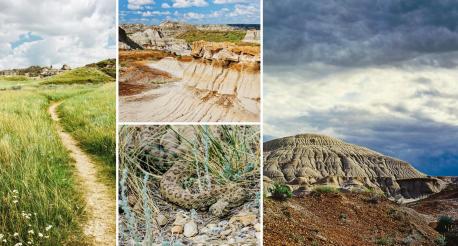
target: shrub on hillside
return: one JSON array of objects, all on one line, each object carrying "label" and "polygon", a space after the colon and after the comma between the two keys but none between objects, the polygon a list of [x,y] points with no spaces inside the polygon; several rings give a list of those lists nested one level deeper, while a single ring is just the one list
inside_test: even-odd
[{"label": "shrub on hillside", "polygon": [[330,186],[324,185],[320,186],[318,186],[314,188],[314,191],[318,193],[337,193],[339,192],[338,188]]},{"label": "shrub on hillside", "polygon": [[444,215],[439,217],[438,222],[436,229],[438,232],[443,233],[447,232],[451,230],[454,223],[454,219],[452,217]]},{"label": "shrub on hillside", "polygon": [[292,196],[292,192],[288,186],[283,184],[278,183],[274,183],[273,187],[270,190],[271,193],[273,198],[279,200],[285,200],[291,197]]},{"label": "shrub on hillside", "polygon": [[447,245],[447,241],[445,236],[441,235],[440,235],[435,239],[435,243],[439,246],[445,246]]}]

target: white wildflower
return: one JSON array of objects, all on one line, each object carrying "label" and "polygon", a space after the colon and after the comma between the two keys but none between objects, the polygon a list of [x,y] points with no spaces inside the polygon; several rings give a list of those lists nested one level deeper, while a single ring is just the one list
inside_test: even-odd
[{"label": "white wildflower", "polygon": [[20,243],[17,243],[13,246],[22,246],[24,244]]},{"label": "white wildflower", "polygon": [[13,234],[14,237],[18,237],[19,236],[19,232],[18,234],[17,232]]},{"label": "white wildflower", "polygon": [[5,239],[2,240],[4,241],[2,242],[7,243],[7,240]]},{"label": "white wildflower", "polygon": [[14,205],[15,204],[18,203],[18,200],[13,200]]},{"label": "white wildflower", "polygon": [[47,231],[49,231],[52,227],[52,225],[48,225],[45,229]]},{"label": "white wildflower", "polygon": [[45,236],[44,238],[48,239],[49,237],[49,235]]},{"label": "white wildflower", "polygon": [[19,193],[18,190],[15,189],[14,191],[13,189],[13,193]]},{"label": "white wildflower", "polygon": [[33,230],[29,230],[28,233],[30,234],[34,234],[34,231]]},{"label": "white wildflower", "polygon": [[39,232],[38,235],[39,237],[43,237],[43,234]]},{"label": "white wildflower", "polygon": [[5,236],[2,234],[0,234],[0,240]]}]

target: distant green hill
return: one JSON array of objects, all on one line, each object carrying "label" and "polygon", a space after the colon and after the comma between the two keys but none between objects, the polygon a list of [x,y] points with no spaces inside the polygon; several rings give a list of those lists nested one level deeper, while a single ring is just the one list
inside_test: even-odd
[{"label": "distant green hill", "polygon": [[43,81],[42,84],[74,84],[95,83],[93,84],[100,83],[105,83],[113,81],[114,79],[105,73],[101,71],[96,68],[90,67],[81,67],[75,69],[58,74],[48,78]]},{"label": "distant green hill", "polygon": [[105,60],[99,61],[99,62],[86,65],[85,67],[92,67],[96,68],[110,76],[114,78],[116,77],[116,59],[107,59]]}]

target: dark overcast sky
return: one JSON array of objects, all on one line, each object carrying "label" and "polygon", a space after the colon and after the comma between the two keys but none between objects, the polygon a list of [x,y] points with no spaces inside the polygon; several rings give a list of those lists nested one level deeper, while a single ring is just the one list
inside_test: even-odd
[{"label": "dark overcast sky", "polygon": [[322,0],[318,1],[290,0],[279,1],[265,0],[264,5],[264,62],[265,80],[264,113],[266,138],[273,138],[305,132],[317,132],[342,138],[346,141],[366,146],[380,152],[408,161],[423,172],[433,175],[458,175],[458,26],[458,0],[395,0]]}]

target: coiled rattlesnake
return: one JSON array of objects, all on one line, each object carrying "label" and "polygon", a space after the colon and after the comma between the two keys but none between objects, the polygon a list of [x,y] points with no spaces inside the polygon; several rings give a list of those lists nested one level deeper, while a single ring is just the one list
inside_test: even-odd
[{"label": "coiled rattlesnake", "polygon": [[[187,180],[195,173],[190,167],[189,163],[184,163],[181,161],[176,161],[162,176],[160,183],[160,192],[162,196],[170,202],[186,209],[193,209],[200,210],[209,208],[210,213],[215,216],[224,216],[231,209],[239,206],[247,200],[247,192],[242,188],[232,183],[226,184],[224,185],[212,184],[210,189],[195,193],[192,193],[189,189],[185,189],[182,184],[184,180]],[[178,151],[184,147],[182,141],[178,141],[179,139],[174,131],[168,131],[161,140],[161,144],[171,152]],[[179,134],[189,134],[189,132],[185,131]],[[186,129],[193,129],[189,127]],[[179,128],[183,129],[187,128]]]}]

